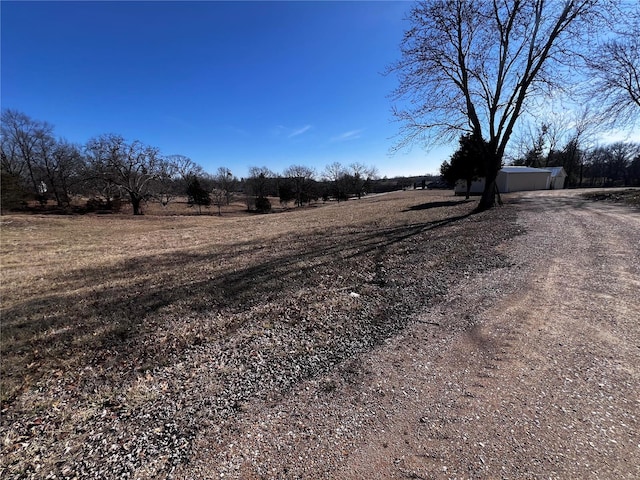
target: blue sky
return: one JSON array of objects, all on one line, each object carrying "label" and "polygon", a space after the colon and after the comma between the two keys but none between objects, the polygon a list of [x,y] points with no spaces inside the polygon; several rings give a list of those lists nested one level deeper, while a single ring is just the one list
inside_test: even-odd
[{"label": "blue sky", "polygon": [[54,125],[56,135],[81,144],[101,133],[116,133],[158,147],[165,154],[184,154],[211,172],[224,165],[239,177],[246,176],[249,166],[265,166],[279,173],[292,164],[309,165],[321,171],[326,164],[359,162],[376,166],[381,176],[436,174],[442,161],[448,158],[454,147],[426,152],[418,146],[407,152],[388,154],[400,126],[393,121],[389,96],[396,84],[396,77],[381,75],[387,66],[399,57],[399,44],[407,24],[404,19],[412,3],[406,2],[1,2],[2,108],[12,108]]}]

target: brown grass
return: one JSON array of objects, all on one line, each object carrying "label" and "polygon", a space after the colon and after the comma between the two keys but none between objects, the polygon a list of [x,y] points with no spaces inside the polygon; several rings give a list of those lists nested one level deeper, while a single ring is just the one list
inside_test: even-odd
[{"label": "brown grass", "polygon": [[[232,217],[210,215],[172,216],[88,215],[84,216],[6,215],[2,217],[2,252],[0,258],[2,270],[2,400],[7,401],[64,361],[74,364],[88,351],[101,350],[150,327],[158,329],[152,315],[160,310],[179,315],[194,311],[206,311],[230,305],[240,308],[270,295],[257,281],[271,274],[264,269],[276,268],[275,259],[284,262],[284,275],[292,280],[302,271],[294,266],[298,263],[322,262],[322,251],[317,252],[318,258],[310,260],[300,256],[302,251],[313,252],[314,245],[347,255],[349,251],[357,252],[358,246],[350,241],[376,231],[425,224],[425,211],[409,210],[421,201],[442,201],[440,194],[429,192],[411,192],[323,206],[291,210],[269,215],[242,215],[237,207]],[[466,214],[471,206],[448,195],[444,201],[458,206]],[[440,211],[433,209],[428,216],[430,221],[442,220]],[[290,283],[286,278],[272,280],[277,283]]]},{"label": "brown grass", "polygon": [[594,201],[604,201],[616,203],[621,203],[631,207],[640,208],[640,188],[629,188],[625,189],[617,188],[611,189],[598,189],[595,191],[584,193],[584,196],[588,199]]},{"label": "brown grass", "polygon": [[[406,321],[407,312],[446,289],[446,277],[492,266],[483,257],[486,246],[474,240],[482,233],[482,215],[469,217],[475,204],[441,192],[415,191],[396,193],[266,215],[205,216],[103,215],[69,216],[35,215],[2,215],[2,285],[2,350],[3,454],[11,453],[12,472],[29,472],[29,457],[39,457],[44,469],[56,464],[57,441],[67,440],[67,457],[90,458],[82,446],[90,440],[79,425],[103,421],[100,412],[110,412],[114,419],[151,408],[158,399],[178,398],[186,388],[194,395],[212,398],[221,416],[239,407],[242,399],[289,384],[350,355],[348,348],[364,348]],[[267,373],[250,360],[257,354],[269,356],[273,368]],[[256,383],[230,384],[239,375],[257,377]],[[286,379],[275,370],[285,370],[296,360],[300,363]],[[218,365],[208,372],[205,384],[200,371],[204,365]],[[35,444],[49,453],[36,455]],[[489,248],[501,240],[497,237],[488,240]],[[233,392],[235,399],[224,398],[223,392]],[[511,234],[506,228],[496,230],[501,235]],[[176,365],[193,364],[176,372]],[[164,466],[147,467],[158,473]],[[455,237],[469,235],[463,243]]]}]

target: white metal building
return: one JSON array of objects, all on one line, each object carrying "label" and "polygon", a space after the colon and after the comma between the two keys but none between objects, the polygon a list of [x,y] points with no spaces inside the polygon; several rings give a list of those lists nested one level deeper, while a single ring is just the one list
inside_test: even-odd
[{"label": "white metal building", "polygon": [[[503,193],[532,190],[542,190],[551,188],[552,174],[551,169],[543,169],[519,166],[505,166],[499,171],[496,179],[496,183],[500,192]],[[481,179],[472,183],[471,190],[471,194],[480,194],[484,191],[485,180]],[[466,192],[466,182],[460,179],[455,186],[455,193],[463,196]],[[562,185],[564,185],[564,177],[561,178]],[[560,186],[556,187],[554,184],[554,188],[563,188]],[[561,172],[564,173],[564,168]]]},{"label": "white metal building", "polygon": [[565,180],[567,175],[563,167],[548,167],[547,170],[551,171],[551,178],[550,189],[563,189],[565,185]]}]

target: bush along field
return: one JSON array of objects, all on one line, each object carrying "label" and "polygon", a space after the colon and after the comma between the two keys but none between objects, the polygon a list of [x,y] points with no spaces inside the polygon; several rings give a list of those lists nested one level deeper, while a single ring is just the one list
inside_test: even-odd
[{"label": "bush along field", "polygon": [[207,429],[213,432],[234,428],[234,421],[252,399],[276,398],[298,382],[331,370],[367,351],[408,324],[418,310],[436,302],[462,278],[489,269],[509,267],[496,247],[519,231],[510,207],[472,215],[475,204],[446,193],[410,190],[308,209],[291,210],[269,215],[237,217],[193,216],[75,216],[7,215],[0,218],[2,225],[2,421],[2,455],[0,470],[3,478],[41,477],[164,478],[190,459],[193,439]]}]

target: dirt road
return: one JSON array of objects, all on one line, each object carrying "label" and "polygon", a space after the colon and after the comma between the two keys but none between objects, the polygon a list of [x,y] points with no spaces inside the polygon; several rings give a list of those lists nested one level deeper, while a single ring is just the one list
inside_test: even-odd
[{"label": "dirt road", "polygon": [[218,438],[218,448],[212,449],[210,440],[202,439],[198,455],[180,475],[216,478],[557,478],[640,478],[640,215],[625,208],[583,200],[574,191],[525,193],[511,198],[506,208],[516,208],[523,233],[502,247],[514,266],[468,277],[446,300],[421,313],[413,324],[372,352],[324,378],[307,381],[276,402],[255,402],[247,406],[246,420],[231,437]]}]

